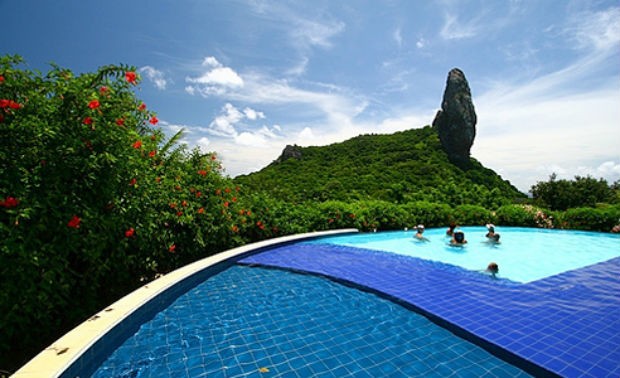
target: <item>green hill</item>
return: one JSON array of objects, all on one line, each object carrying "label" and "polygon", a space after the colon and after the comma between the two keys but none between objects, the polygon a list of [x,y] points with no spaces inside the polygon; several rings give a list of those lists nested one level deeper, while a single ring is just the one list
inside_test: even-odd
[{"label": "green hill", "polygon": [[472,158],[467,168],[459,168],[451,162],[442,147],[436,130],[428,126],[420,129],[413,129],[386,135],[361,135],[340,143],[318,147],[287,146],[282,156],[260,171],[236,177],[234,181],[238,184],[255,191],[264,192],[276,198],[292,202],[339,200],[344,201],[374,199],[402,203],[416,201],[438,202],[452,204],[475,204],[493,208],[525,198],[524,194],[491,170],[482,166],[478,161]]}]

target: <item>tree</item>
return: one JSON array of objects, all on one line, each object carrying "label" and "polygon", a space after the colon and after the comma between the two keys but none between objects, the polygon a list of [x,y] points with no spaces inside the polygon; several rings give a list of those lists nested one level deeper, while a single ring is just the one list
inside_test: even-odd
[{"label": "tree", "polygon": [[597,203],[606,202],[614,202],[614,191],[604,179],[595,179],[589,176],[585,177],[576,176],[573,181],[562,179],[557,181],[557,174],[553,173],[547,182],[539,182],[535,185],[531,187],[531,192],[535,201],[541,206],[546,207],[552,210],[565,210],[570,208],[583,207],[594,207]]}]

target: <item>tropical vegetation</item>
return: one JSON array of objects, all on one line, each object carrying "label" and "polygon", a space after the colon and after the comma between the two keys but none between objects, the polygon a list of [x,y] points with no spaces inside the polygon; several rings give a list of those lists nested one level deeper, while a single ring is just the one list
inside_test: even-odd
[{"label": "tropical vegetation", "polygon": [[[13,370],[72,327],[132,289],[189,262],[243,244],[282,235],[355,226],[362,231],[400,229],[422,223],[437,228],[453,221],[463,225],[491,222],[506,225],[574,228],[607,231],[619,223],[618,184],[591,200],[551,202],[571,195],[566,183],[537,184],[532,202],[493,172],[474,160],[467,171],[450,165],[431,127],[387,135],[365,135],[333,146],[302,148],[302,159],[286,159],[255,174],[232,179],[224,175],[217,153],[190,150],[177,143],[182,134],[166,137],[159,127],[156,113],[135,96],[140,77],[133,66],[104,66],[95,72],[78,75],[55,65],[45,74],[23,68],[23,61],[18,56],[0,56],[0,289],[0,369]],[[580,178],[578,187],[591,185],[602,186],[600,181]]]}]

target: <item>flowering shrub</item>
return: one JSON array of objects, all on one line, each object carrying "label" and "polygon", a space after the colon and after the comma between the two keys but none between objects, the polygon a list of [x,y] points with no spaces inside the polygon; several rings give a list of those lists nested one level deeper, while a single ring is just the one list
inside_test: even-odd
[{"label": "flowering shrub", "polygon": [[229,179],[222,177],[217,156],[175,147],[173,140],[166,142],[155,115],[132,92],[141,80],[133,68],[125,66],[105,66],[96,72],[76,76],[68,70],[55,67],[45,75],[20,69],[20,57],[0,56],[0,207],[0,330],[0,367],[15,367],[68,329],[143,282],[185,263],[243,242],[231,229],[235,219],[237,194]]}]

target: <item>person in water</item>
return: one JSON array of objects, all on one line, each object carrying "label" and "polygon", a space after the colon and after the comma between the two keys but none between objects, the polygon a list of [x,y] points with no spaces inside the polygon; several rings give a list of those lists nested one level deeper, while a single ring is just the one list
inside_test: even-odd
[{"label": "person in water", "polygon": [[495,226],[492,224],[487,224],[486,226],[488,230],[487,234],[485,236],[488,238],[493,238],[495,234]]},{"label": "person in water", "polygon": [[453,234],[450,243],[453,246],[462,246],[466,244],[468,242],[465,238],[465,234],[461,231],[456,230]]},{"label": "person in water", "polygon": [[497,263],[493,262],[492,262],[490,263],[489,263],[485,272],[489,273],[494,278],[496,278],[496,276],[499,272],[499,268]]},{"label": "person in water", "polygon": [[454,222],[451,222],[447,231],[446,230],[446,235],[452,237],[455,229],[457,226],[458,225]]},{"label": "person in water", "polygon": [[423,233],[425,229],[424,225],[420,224],[416,227],[417,232],[415,233],[414,238],[420,241],[429,241],[429,239],[423,236]]}]

